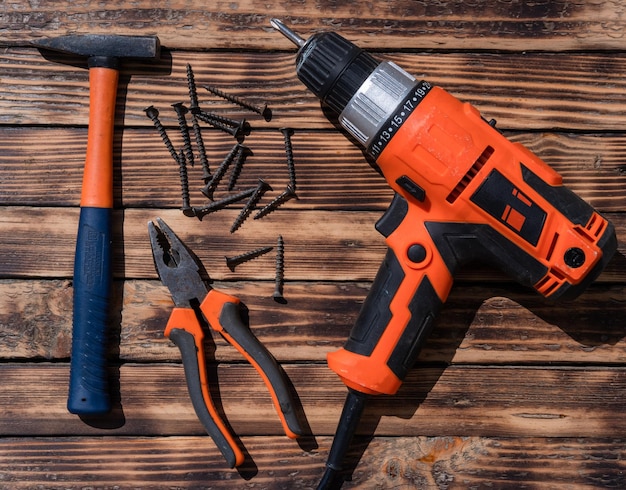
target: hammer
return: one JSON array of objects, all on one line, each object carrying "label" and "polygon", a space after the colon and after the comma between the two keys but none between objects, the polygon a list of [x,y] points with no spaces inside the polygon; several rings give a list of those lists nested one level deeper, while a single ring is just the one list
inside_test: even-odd
[{"label": "hammer", "polygon": [[89,72],[90,94],[89,124],[80,205],[80,211],[74,264],[73,293],[73,324],[69,392],[67,407],[70,413],[81,415],[96,415],[108,413],[111,408],[107,363],[108,320],[112,278],[111,255],[111,219],[113,204],[113,138],[120,58],[155,59],[161,55],[159,38],[151,36],[89,35],[70,35],[49,39],[40,40],[33,43],[36,47],[87,57]]}]

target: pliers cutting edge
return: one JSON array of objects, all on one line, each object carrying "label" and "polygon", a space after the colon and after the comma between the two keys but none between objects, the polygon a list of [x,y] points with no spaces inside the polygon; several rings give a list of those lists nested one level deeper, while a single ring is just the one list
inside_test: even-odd
[{"label": "pliers cutting edge", "polygon": [[211,397],[206,371],[203,341],[202,316],[212,329],[218,332],[246,358],[258,371],[269,390],[287,437],[294,438],[302,434],[292,397],[286,382],[286,376],[271,353],[264,347],[242,320],[240,314],[240,299],[206,286],[200,275],[198,263],[183,243],[162,219],[156,218],[157,226],[150,220],[148,227],[155,265],[162,283],[169,288],[175,305],[163,334],[175,343],[181,352],[188,390],[196,413],[231,468],[242,464],[245,458],[234,437],[216,409]]}]

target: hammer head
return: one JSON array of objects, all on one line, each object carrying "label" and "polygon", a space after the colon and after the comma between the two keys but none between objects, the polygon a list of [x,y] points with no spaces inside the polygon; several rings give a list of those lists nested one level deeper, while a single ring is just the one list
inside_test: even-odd
[{"label": "hammer head", "polygon": [[105,58],[113,60],[128,58],[154,59],[160,57],[160,43],[157,36],[139,36],[107,35],[88,34],[84,35],[70,35],[34,41],[32,45],[42,48],[90,58]]}]

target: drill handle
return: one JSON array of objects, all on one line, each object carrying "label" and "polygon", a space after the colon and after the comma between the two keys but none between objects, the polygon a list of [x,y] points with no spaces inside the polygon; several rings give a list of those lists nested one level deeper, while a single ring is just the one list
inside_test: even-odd
[{"label": "drill handle", "polygon": [[[431,276],[432,268],[418,271],[404,269],[395,251],[389,248],[344,347],[327,355],[329,367],[339,375],[348,387],[361,392],[371,394],[394,394],[400,386],[406,374],[414,363],[422,346],[432,331],[435,319],[447,295],[440,297],[434,288]],[[444,269],[443,274],[447,279],[447,291],[452,287],[452,276]]]}]

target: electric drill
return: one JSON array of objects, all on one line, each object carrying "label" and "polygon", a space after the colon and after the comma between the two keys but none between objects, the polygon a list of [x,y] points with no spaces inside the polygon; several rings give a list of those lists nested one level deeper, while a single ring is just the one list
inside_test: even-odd
[{"label": "electric drill", "polygon": [[326,473],[318,488],[326,488],[335,478],[357,426],[367,395],[396,393],[432,329],[437,314],[449,294],[458,267],[477,259],[494,264],[519,283],[530,286],[549,299],[574,298],[600,274],[618,246],[613,225],[562,184],[562,177],[522,145],[508,141],[495,127],[495,121],[487,122],[474,107],[426,81],[418,80],[392,62],[380,61],[334,32],[318,33],[305,40],[274,18],[271,24],[299,47],[295,69],[300,80],[318,97],[345,130],[361,144],[395,192],[389,208],[376,225],[389,247],[344,348],[328,354],[328,365],[346,383],[349,392],[328,459]]}]

